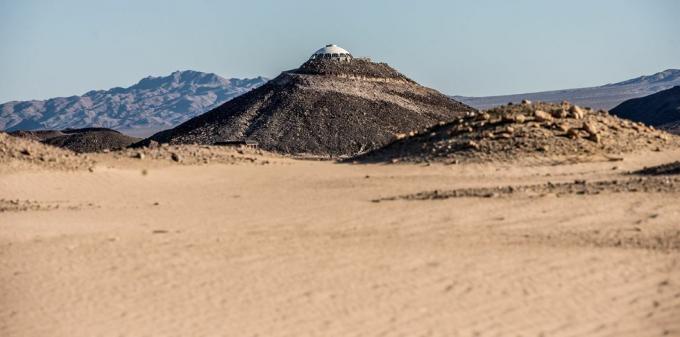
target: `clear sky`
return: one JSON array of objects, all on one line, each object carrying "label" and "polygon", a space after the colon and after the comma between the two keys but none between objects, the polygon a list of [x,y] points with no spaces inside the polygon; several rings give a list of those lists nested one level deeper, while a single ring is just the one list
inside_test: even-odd
[{"label": "clear sky", "polygon": [[283,70],[295,68],[326,43],[336,43],[358,56],[365,56],[388,63],[415,80],[449,94],[478,95],[506,94],[598,85],[680,67],[680,0],[479,0],[475,1],[395,0],[374,1],[266,0],[183,0],[0,0],[0,102],[82,94],[88,90],[130,85],[148,75],[158,76],[185,69],[213,72],[226,77],[275,76]]}]

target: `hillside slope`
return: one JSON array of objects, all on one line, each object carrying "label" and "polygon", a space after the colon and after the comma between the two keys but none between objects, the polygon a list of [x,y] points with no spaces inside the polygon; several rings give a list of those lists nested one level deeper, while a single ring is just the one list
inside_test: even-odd
[{"label": "hillside slope", "polygon": [[392,140],[395,134],[429,126],[441,121],[447,121],[474,110],[435,91],[421,86],[385,64],[355,59],[351,63],[328,61],[309,61],[297,69],[285,72],[270,82],[207,113],[190,120],[175,128],[158,133],[149,139],[164,143],[187,143],[210,144],[225,140],[248,140],[257,141],[261,147],[267,150],[292,154],[335,155],[350,155],[377,148]]},{"label": "hillside slope", "polygon": [[620,117],[643,123],[668,130],[676,133],[680,132],[680,85],[670,89],[662,91],[658,93],[644,97],[626,101],[611,110],[611,113]]}]

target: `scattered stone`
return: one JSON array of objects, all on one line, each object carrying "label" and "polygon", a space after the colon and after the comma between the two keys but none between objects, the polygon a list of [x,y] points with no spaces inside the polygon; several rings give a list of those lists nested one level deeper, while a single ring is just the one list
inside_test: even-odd
[{"label": "scattered stone", "polygon": [[171,155],[171,159],[176,162],[181,162],[182,160],[181,156],[178,154],[174,152]]},{"label": "scattered stone", "polygon": [[578,119],[583,119],[585,116],[585,112],[579,107],[575,105],[572,105],[569,110],[573,118]]},{"label": "scattered stone", "polygon": [[535,120],[539,122],[549,122],[553,120],[552,116],[546,112],[541,110],[537,110],[535,111],[534,112]]}]

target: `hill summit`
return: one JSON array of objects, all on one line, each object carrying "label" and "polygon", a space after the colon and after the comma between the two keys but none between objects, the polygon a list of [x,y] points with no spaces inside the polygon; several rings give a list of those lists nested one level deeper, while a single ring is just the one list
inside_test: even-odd
[{"label": "hill summit", "polygon": [[297,69],[286,71],[262,86],[169,130],[157,133],[145,141],[178,144],[184,143],[213,144],[217,142],[230,140],[258,142],[260,147],[267,150],[290,154],[329,155],[337,156],[357,154],[383,146],[394,138],[396,134],[432,125],[442,121],[449,121],[475,110],[434,90],[421,86],[384,63],[375,63],[365,59],[352,58],[346,53],[343,59],[324,58],[318,51],[314,57]]}]

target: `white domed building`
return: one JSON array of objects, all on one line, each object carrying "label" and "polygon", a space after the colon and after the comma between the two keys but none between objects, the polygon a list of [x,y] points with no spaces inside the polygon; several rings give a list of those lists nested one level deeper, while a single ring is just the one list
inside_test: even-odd
[{"label": "white domed building", "polygon": [[322,59],[327,60],[333,60],[337,61],[348,62],[352,60],[353,56],[346,50],[334,44],[330,44],[316,51],[310,58],[310,60],[318,60]]}]

